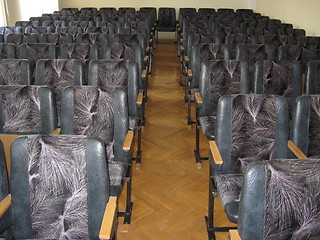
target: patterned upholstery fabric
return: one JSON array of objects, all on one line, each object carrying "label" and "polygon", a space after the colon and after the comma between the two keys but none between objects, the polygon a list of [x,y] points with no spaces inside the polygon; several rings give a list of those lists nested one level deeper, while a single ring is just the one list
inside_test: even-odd
[{"label": "patterned upholstery fabric", "polygon": [[87,33],[85,34],[81,34],[77,36],[77,40],[75,40],[79,43],[94,44],[98,43],[103,44],[108,44],[108,40],[106,35],[104,38],[104,35],[99,33]]},{"label": "patterned upholstery fabric", "polygon": [[51,139],[44,136],[30,136],[28,139],[28,159],[30,198],[32,228],[35,239],[88,239],[88,233],[87,189],[86,160],[86,146],[85,137],[75,137],[66,144],[65,137],[61,135],[57,141],[56,137],[53,143]]},{"label": "patterned upholstery fabric", "polygon": [[[47,44],[43,43],[39,44],[35,43],[37,44],[24,44],[19,47],[19,56],[20,58],[24,56],[27,56],[28,61],[29,60],[31,67],[34,67],[36,63],[39,59],[51,59],[55,57],[56,56],[52,56],[51,47],[52,47],[51,44]],[[25,45],[25,51],[27,51],[23,53],[23,56],[20,50],[23,45]]]},{"label": "patterned upholstery fabric", "polygon": [[113,89],[117,87],[122,87],[126,92],[128,88],[128,67],[127,65],[128,61],[122,60],[110,60],[106,63],[107,62],[99,62],[98,73],[98,85],[104,87],[112,88]]},{"label": "patterned upholstery fabric", "polygon": [[15,45],[11,44],[0,44],[0,59],[3,59],[16,58],[16,53],[17,49]]},{"label": "patterned upholstery fabric", "polygon": [[277,239],[296,239],[311,240],[319,239],[320,233],[320,193],[319,189],[320,185],[320,159],[295,160],[273,160],[266,163],[268,177],[266,187],[266,202],[264,236],[266,240]]},{"label": "patterned upholstery fabric", "polygon": [[0,60],[0,85],[22,85],[21,77],[22,77],[21,61],[19,60],[9,59],[5,59],[7,60]]},{"label": "patterned upholstery fabric", "polygon": [[35,86],[5,86],[1,88],[2,92],[2,98],[1,102],[2,108],[2,116],[3,132],[8,133],[40,133],[41,127],[40,104],[39,87]]},{"label": "patterned upholstery fabric", "polygon": [[130,44],[120,43],[115,43],[110,46],[111,50],[111,59],[120,59],[135,60],[135,50],[134,45]]},{"label": "patterned upholstery fabric", "polygon": [[90,45],[82,43],[78,43],[76,44],[63,44],[65,45],[62,45],[66,47],[67,57],[70,59],[79,59],[83,60],[91,58],[90,57]]},{"label": "patterned upholstery fabric", "polygon": [[308,156],[320,156],[320,130],[319,132],[320,126],[320,96],[314,95],[310,97],[310,105],[309,126],[308,147]]},{"label": "patterned upholstery fabric", "polygon": [[240,174],[222,174],[216,176],[216,181],[220,197],[220,201],[221,201],[223,207],[225,208],[226,205],[236,201],[237,203],[239,200],[239,198],[241,190],[243,179],[242,175]]},{"label": "patterned upholstery fabric", "polygon": [[74,94],[74,133],[78,135],[85,135],[95,137],[105,142],[108,161],[108,168],[110,179],[110,183],[111,187],[119,187],[125,174],[127,166],[127,162],[118,162],[114,161],[113,148],[114,115],[113,102],[114,104],[113,93],[113,89],[101,87],[75,87]]},{"label": "patterned upholstery fabric", "polygon": [[13,34],[9,34],[7,37],[7,43],[12,43],[16,45],[19,45],[23,43],[37,43],[38,41],[37,35],[35,34],[19,34],[15,33]]},{"label": "patterned upholstery fabric", "polygon": [[43,80],[43,85],[49,86],[53,87],[55,94],[55,99],[56,103],[58,120],[58,124],[60,125],[61,99],[61,95],[63,90],[67,87],[73,86],[75,85],[74,64],[76,60],[72,59],[68,60],[60,59],[56,59],[54,60],[47,60],[45,63],[45,70]]},{"label": "patterned upholstery fabric", "polygon": [[72,36],[66,33],[54,33],[56,34],[50,33],[52,34],[43,34],[41,37],[41,41],[47,43],[51,43],[59,47],[63,44],[66,43],[71,43],[72,41]]},{"label": "patterned upholstery fabric", "polygon": [[255,95],[239,95],[233,98],[232,121],[231,156],[232,160],[230,169],[230,173],[234,173],[238,174],[242,172],[242,168],[252,161],[265,160],[271,159],[273,153],[275,134],[275,125],[276,121],[275,114],[276,97],[269,95]]}]

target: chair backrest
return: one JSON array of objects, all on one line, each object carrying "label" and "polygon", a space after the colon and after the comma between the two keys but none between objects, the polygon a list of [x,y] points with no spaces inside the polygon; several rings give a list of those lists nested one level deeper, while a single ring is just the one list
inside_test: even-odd
[{"label": "chair backrest", "polygon": [[55,45],[56,47],[60,47],[62,44],[67,43],[71,43],[73,42],[73,38],[71,34],[67,33],[43,33],[40,38],[40,42],[43,43],[51,43]]},{"label": "chair backrest", "polygon": [[30,66],[29,61],[25,59],[0,59],[0,85],[30,85],[32,81],[32,70]]},{"label": "chair backrest", "polygon": [[60,53],[61,59],[79,59],[83,60],[90,59],[98,59],[98,45],[95,44],[89,45],[85,43],[73,43],[69,44],[62,44]]},{"label": "chair backrest", "polygon": [[37,34],[29,33],[12,33],[7,35],[6,43],[11,43],[17,45],[21,45],[23,43],[37,43],[39,42]]},{"label": "chair backrest", "polygon": [[200,68],[201,63],[205,61],[212,60],[229,60],[230,58],[230,47],[226,45],[222,44],[218,44],[208,43],[206,44],[201,44],[197,45],[197,44],[193,46],[191,51],[190,66],[193,75],[192,78],[191,84],[191,88],[198,88],[199,86]]},{"label": "chair backrest", "polygon": [[0,132],[3,133],[28,134],[51,134],[57,127],[55,102],[53,90],[47,87],[31,86],[20,85],[18,86],[0,86],[1,96],[1,119]]},{"label": "chair backrest", "polygon": [[15,45],[10,43],[0,43],[0,59],[15,59],[16,57],[16,49],[17,49]]},{"label": "chair backrest", "polygon": [[73,41],[75,41],[77,34],[82,33],[83,33],[83,32],[82,28],[75,26],[71,27],[57,27],[55,32],[58,33],[68,33],[72,35],[73,39]]},{"label": "chair backrest", "polygon": [[0,34],[2,34],[3,35],[5,40],[6,40],[8,34],[13,33],[22,33],[22,27],[18,26],[14,27],[0,27]]},{"label": "chair backrest", "polygon": [[243,183],[242,192],[240,199],[238,228],[242,240],[261,239],[302,239],[309,240],[318,238],[320,234],[319,222],[320,200],[319,182],[320,164],[320,159],[281,159],[269,161],[257,162],[250,164],[245,171]]},{"label": "chair backrest", "polygon": [[221,96],[225,95],[236,94],[249,94],[249,77],[248,66],[246,62],[242,62],[234,60],[212,60],[210,61],[206,61],[201,63],[200,77],[199,84],[199,91],[201,95],[203,100],[203,104],[199,111],[199,116],[215,116],[217,108],[218,102]]},{"label": "chair backrest", "polygon": [[320,61],[309,61],[307,65],[305,81],[305,93],[308,94],[320,94]]},{"label": "chair backrest", "polygon": [[296,45],[283,45],[278,48],[278,60],[282,60],[299,61],[303,64],[303,69],[305,69],[307,62],[316,60],[316,50],[315,46],[309,46],[305,47]]},{"label": "chair backrest", "polygon": [[60,122],[61,96],[63,90],[68,87],[76,86],[80,86],[84,84],[85,77],[84,74],[84,65],[81,60],[73,59],[55,59],[53,60],[39,60],[36,65],[35,74],[35,85],[43,85],[52,87],[54,91],[55,95],[55,99],[57,110],[58,126],[60,126]]},{"label": "chair backrest", "polygon": [[167,28],[172,31],[175,30],[176,24],[176,12],[175,8],[166,8],[160,7],[158,10],[158,28]]},{"label": "chair backrest", "polygon": [[285,97],[272,95],[249,94],[247,95],[227,95],[220,98],[218,105],[216,117],[216,131],[215,140],[225,163],[216,166],[216,174],[237,173],[241,174],[242,168],[252,161],[283,158],[287,158],[287,143],[289,135],[289,122],[287,101]]},{"label": "chair backrest", "polygon": [[319,111],[320,107],[320,95],[310,95],[308,96],[300,96],[296,101],[295,107],[295,111],[292,118],[292,134],[291,138],[294,143],[303,151],[305,155],[310,156],[320,156],[320,139],[319,135],[320,113]]},{"label": "chair backrest", "polygon": [[298,38],[298,45],[306,47],[309,46],[315,46],[317,50],[320,46],[320,37],[306,36],[301,36],[299,37]]},{"label": "chair backrest", "polygon": [[54,44],[48,43],[42,43],[28,44],[24,43],[19,46],[19,59],[28,59],[32,68],[34,68],[37,61],[41,59],[55,59],[56,57],[56,48]]},{"label": "chair backrest", "polygon": [[86,33],[84,34],[78,34],[76,38],[76,43],[96,44],[98,44],[107,45],[109,42],[109,38],[108,34],[102,33]]},{"label": "chair backrest", "polygon": [[141,34],[133,33],[132,35],[131,33],[127,34],[123,34],[119,33],[120,34],[114,34],[112,39],[110,39],[110,42],[111,44],[116,43],[135,44],[139,44],[141,47],[143,51],[144,55],[146,55],[146,42],[145,37]]},{"label": "chair backrest", "polygon": [[12,199],[13,232],[15,238],[26,239],[44,238],[59,239],[62,235],[68,238],[97,239],[106,204],[109,199],[109,183],[105,147],[103,141],[84,136],[53,135],[51,136],[39,135],[19,137],[12,145],[11,158],[12,164],[10,184]]},{"label": "chair backrest", "polygon": [[121,186],[126,167],[128,163],[128,158],[123,149],[123,145],[129,126],[128,114],[127,95],[121,88],[114,89],[91,86],[79,86],[65,89],[62,94],[61,119],[61,133],[66,134],[85,135],[97,138],[101,140],[105,143],[108,163],[108,170],[110,174],[111,195],[118,195],[121,191]]},{"label": "chair backrest", "polygon": [[105,87],[113,89],[120,87],[126,91],[128,95],[128,109],[130,117],[138,117],[138,111],[136,103],[137,96],[139,92],[138,67],[136,63],[132,61],[120,59],[112,59],[110,60],[94,60],[90,62],[89,67],[89,71],[88,84],[94,86]]},{"label": "chair backrest", "polygon": [[259,94],[269,94],[280,95],[285,96],[288,100],[290,114],[292,109],[292,105],[294,104],[295,100],[298,96],[302,95],[302,67],[300,62],[284,61],[277,61],[266,60],[262,61],[258,61],[255,66],[255,74],[254,89],[254,93]]},{"label": "chair backrest", "polygon": [[297,40],[298,39],[292,36],[284,35],[265,35],[261,37],[261,43],[267,45],[271,45],[278,49],[279,46],[286,45],[292,45],[296,44]]}]

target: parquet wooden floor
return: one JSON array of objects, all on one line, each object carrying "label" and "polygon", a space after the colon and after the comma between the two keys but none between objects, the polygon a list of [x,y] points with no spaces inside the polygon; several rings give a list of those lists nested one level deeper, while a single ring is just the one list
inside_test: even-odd
[{"label": "parquet wooden floor", "polygon": [[[183,90],[179,85],[179,60],[177,56],[176,46],[172,40],[159,40],[153,59],[153,72],[149,80],[148,102],[146,108],[146,124],[143,130],[143,158],[140,170],[133,168],[133,175],[132,198],[134,202],[132,218],[132,222],[127,233],[122,232],[123,226],[120,218],[118,230],[118,240],[192,240],[207,239],[207,236],[204,217],[207,213],[208,191],[208,161],[203,162],[202,169],[197,169],[194,159],[193,152],[195,144],[195,129],[187,126],[186,121],[187,106],[183,99]],[[222,209],[217,208],[217,221],[228,224]],[[203,137],[201,146],[203,154],[207,154],[208,150],[207,142]],[[227,233],[217,234],[217,240],[227,239]]]}]

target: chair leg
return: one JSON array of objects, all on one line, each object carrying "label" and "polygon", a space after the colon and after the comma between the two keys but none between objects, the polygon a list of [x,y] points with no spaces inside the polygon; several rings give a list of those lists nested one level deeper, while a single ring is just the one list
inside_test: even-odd
[{"label": "chair leg", "polygon": [[196,162],[198,168],[201,168],[201,161],[203,160],[207,160],[210,158],[206,157],[201,157],[200,152],[200,126],[198,122],[198,120],[195,121],[197,121],[196,132],[196,147],[194,151],[194,154]]},{"label": "chair leg", "polygon": [[142,155],[141,144],[142,134],[142,130],[141,125],[138,129],[138,143],[136,157],[136,168],[139,169],[140,167]]},{"label": "chair leg", "polygon": [[187,118],[187,124],[190,125],[197,123],[194,121],[192,121],[191,114],[191,97],[190,93],[187,97],[187,104],[188,102],[187,111],[188,111],[187,115],[188,113]]},{"label": "chair leg", "polygon": [[128,225],[131,223],[131,219],[132,213],[133,203],[131,200],[132,181],[132,165],[131,163],[128,167],[128,168],[125,179],[127,187],[126,196],[126,209],[122,216],[124,216],[124,224]]},{"label": "chair leg", "polygon": [[214,182],[212,176],[212,169],[210,165],[209,170],[209,189],[208,208],[208,216],[205,217],[207,230],[209,240],[215,240],[214,223],[214,193],[213,195]]},{"label": "chair leg", "polygon": [[185,85],[183,83],[182,80],[184,74],[183,69],[183,65],[181,62],[180,67],[180,75],[179,84],[181,87]]}]

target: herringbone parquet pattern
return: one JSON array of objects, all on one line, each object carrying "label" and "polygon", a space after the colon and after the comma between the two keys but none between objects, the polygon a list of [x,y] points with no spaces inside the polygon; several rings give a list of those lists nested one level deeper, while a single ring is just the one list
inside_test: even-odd
[{"label": "herringbone parquet pattern", "polygon": [[[187,105],[183,102],[183,89],[179,87],[179,62],[176,52],[176,45],[172,41],[159,41],[153,60],[153,72],[149,82],[149,96],[146,115],[147,120],[143,132],[143,158],[140,170],[133,168],[133,188],[132,197],[134,202],[133,209],[132,222],[127,233],[123,233],[123,224],[119,222],[118,240],[192,240],[207,239],[204,216],[206,215],[208,198],[208,162],[203,162],[202,169],[197,169],[193,155],[193,151],[195,144],[195,128],[187,127],[186,120]],[[217,220],[223,224],[228,224],[222,210],[219,207]],[[202,138],[202,153],[207,155],[207,142]],[[227,233],[217,235],[218,240],[227,239]]]}]

